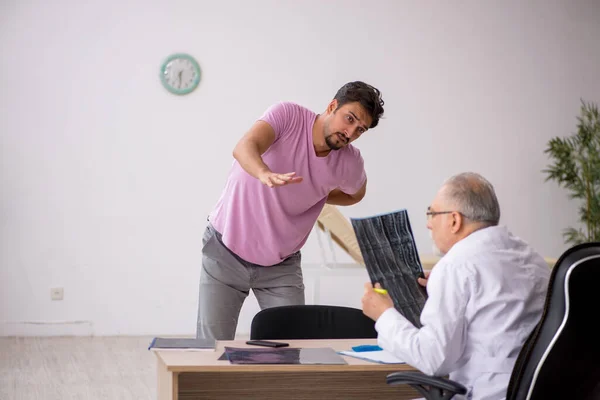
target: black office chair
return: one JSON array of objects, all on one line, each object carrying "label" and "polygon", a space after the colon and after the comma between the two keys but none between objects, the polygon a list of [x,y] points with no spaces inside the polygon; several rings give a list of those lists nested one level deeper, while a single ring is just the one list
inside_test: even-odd
[{"label": "black office chair", "polygon": [[364,338],[377,338],[377,333],[374,327],[374,321],[363,314],[362,310],[349,307],[326,305],[296,305],[292,306],[283,306],[264,309],[256,314],[252,321],[250,336],[252,340],[308,339],[341,339]]},{"label": "black office chair", "polygon": [[[600,299],[600,243],[587,243],[572,247],[559,258],[552,271],[544,309],[540,321],[523,346],[513,369],[507,391],[506,400],[572,399],[577,400],[600,400],[600,335],[594,327],[598,322]],[[466,387],[445,378],[429,376],[418,372],[397,372],[387,376],[387,383],[391,385],[408,384],[420,392],[429,400],[449,400],[457,394],[466,394]]]}]

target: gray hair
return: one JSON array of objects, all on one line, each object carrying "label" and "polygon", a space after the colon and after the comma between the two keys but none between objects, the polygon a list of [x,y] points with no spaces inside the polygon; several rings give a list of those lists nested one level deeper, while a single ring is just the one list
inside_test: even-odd
[{"label": "gray hair", "polygon": [[488,226],[494,226],[498,225],[500,218],[500,208],[493,185],[479,174],[471,172],[465,172],[451,177],[444,182],[444,198],[455,205],[458,211],[468,219],[474,222],[481,222]]}]

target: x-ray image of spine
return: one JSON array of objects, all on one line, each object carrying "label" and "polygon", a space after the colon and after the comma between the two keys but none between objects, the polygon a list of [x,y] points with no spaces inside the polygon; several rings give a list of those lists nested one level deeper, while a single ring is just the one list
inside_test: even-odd
[{"label": "x-ray image of spine", "polygon": [[417,278],[423,276],[423,268],[417,250],[408,215],[406,209],[364,218],[351,218],[351,223],[356,234],[359,245],[370,279],[373,284],[377,282],[387,291],[394,302],[395,308],[412,323],[417,327],[421,327],[420,320],[420,315],[427,297],[426,290],[417,282]]}]

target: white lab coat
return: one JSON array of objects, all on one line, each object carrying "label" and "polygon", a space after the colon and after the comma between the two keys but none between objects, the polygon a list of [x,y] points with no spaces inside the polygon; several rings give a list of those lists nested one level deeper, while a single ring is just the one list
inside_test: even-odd
[{"label": "white lab coat", "polygon": [[427,374],[441,376],[448,375],[452,379],[466,386],[469,391],[466,397],[456,395],[455,399],[473,399],[480,400],[505,399],[507,387],[514,364],[522,346],[541,316],[549,281],[550,269],[544,259],[522,240],[512,235],[505,227],[495,226],[477,231],[455,244],[432,270],[427,287],[428,297],[421,315],[422,328],[418,329],[393,308],[386,310],[376,322],[375,327],[378,332],[378,344],[409,364]]}]

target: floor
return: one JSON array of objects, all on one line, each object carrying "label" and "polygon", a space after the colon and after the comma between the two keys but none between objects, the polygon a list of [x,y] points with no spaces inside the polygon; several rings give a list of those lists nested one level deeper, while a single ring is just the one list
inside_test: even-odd
[{"label": "floor", "polygon": [[156,380],[155,357],[147,348],[151,337],[0,337],[0,400],[65,400],[69,399],[86,400],[152,400],[156,399]]}]

